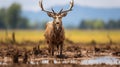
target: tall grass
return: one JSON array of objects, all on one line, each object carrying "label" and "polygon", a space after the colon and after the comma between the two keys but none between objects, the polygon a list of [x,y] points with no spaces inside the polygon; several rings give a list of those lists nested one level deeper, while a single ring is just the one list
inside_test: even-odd
[{"label": "tall grass", "polygon": [[[109,38],[106,36],[109,35],[113,42],[118,43],[120,42],[120,30],[65,30],[65,34],[66,38],[67,38],[73,41],[74,42],[78,42],[87,43],[92,41],[93,40],[99,43],[108,43],[109,42]],[[16,35],[16,40],[17,42],[21,42],[27,40],[36,42],[40,40],[44,40],[44,31],[42,30],[14,30]],[[0,40],[5,41],[6,41],[6,37],[5,30],[0,30]],[[12,38],[11,34],[12,36],[12,30],[9,30],[8,33],[8,38],[11,39]]]},{"label": "tall grass", "polygon": [[99,43],[108,43],[110,41],[108,37],[108,35],[109,35],[113,42],[117,43],[120,42],[120,31],[118,30],[69,30],[67,31],[66,32],[66,37],[75,42],[80,42],[87,43],[92,41],[93,40]]}]

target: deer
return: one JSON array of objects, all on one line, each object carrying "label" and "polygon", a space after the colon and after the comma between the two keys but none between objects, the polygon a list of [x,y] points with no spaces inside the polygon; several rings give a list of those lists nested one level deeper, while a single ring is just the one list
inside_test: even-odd
[{"label": "deer", "polygon": [[63,10],[63,7],[59,12],[55,12],[53,8],[51,9],[52,11],[45,10],[43,7],[42,1],[43,0],[39,1],[39,5],[42,11],[46,12],[48,16],[53,18],[53,21],[46,23],[46,26],[44,36],[47,43],[49,47],[49,52],[53,57],[54,55],[54,51],[55,47],[56,47],[60,56],[62,55],[63,45],[64,47],[63,43],[64,44],[65,37],[65,33],[64,28],[62,24],[62,18],[66,16],[69,11],[72,11],[72,9],[74,5],[74,1],[73,0],[70,2],[70,6],[69,9],[65,10]]}]

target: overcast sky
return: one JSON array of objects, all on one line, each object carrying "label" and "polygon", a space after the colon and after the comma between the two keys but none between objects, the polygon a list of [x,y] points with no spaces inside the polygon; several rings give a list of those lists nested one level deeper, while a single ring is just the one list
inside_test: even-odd
[{"label": "overcast sky", "polygon": [[[120,0],[73,0],[76,2],[74,3],[80,6],[86,6],[96,8],[120,8]],[[0,0],[0,8],[4,7],[5,8],[9,7],[12,3],[16,2],[20,4],[21,6],[22,4],[22,10],[26,10],[29,11],[27,10],[32,11],[40,11],[39,5],[38,4],[39,0]],[[72,0],[43,0],[44,7],[46,8],[50,8],[57,5],[58,6],[69,4],[69,2]]]}]

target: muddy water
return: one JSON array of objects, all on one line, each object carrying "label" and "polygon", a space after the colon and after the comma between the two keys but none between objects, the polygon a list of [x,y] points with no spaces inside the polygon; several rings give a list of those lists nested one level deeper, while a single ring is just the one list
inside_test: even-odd
[{"label": "muddy water", "polygon": [[88,65],[99,64],[103,64],[116,65],[120,65],[120,59],[114,57],[108,56],[102,56],[104,57],[100,57],[92,58],[88,60],[82,60],[81,63],[83,65]]},{"label": "muddy water", "polygon": [[117,58],[110,56],[103,56],[101,57],[97,57],[86,59],[81,60],[75,59],[70,59],[72,60],[67,59],[63,60],[42,60],[42,64],[52,64],[50,63],[57,64],[74,64],[87,65],[101,64],[115,65],[120,65],[120,59],[118,58]]},{"label": "muddy water", "polygon": [[[88,65],[101,64],[114,65],[120,65],[120,59],[115,57],[109,56],[104,56],[100,57],[96,57],[85,59],[74,59],[76,58],[70,59],[48,59],[50,60],[46,59],[42,59],[38,60],[40,59],[30,61],[26,64],[34,65],[45,64],[71,64],[84,65]],[[0,62],[0,65],[9,65],[13,63],[8,62],[10,63],[4,62]]]},{"label": "muddy water", "polygon": [[85,59],[80,58],[82,59],[74,59],[76,58],[72,59],[51,59],[47,60],[49,59],[45,59],[35,62],[31,61],[30,64],[74,64],[87,65],[99,64],[103,64],[114,65],[120,65],[120,58],[118,58],[110,56],[104,56],[100,57],[97,57]]}]

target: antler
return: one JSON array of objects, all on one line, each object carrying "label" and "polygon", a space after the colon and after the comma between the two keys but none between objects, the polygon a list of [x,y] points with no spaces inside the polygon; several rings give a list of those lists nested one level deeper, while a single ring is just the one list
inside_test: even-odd
[{"label": "antler", "polygon": [[[43,8],[42,0],[41,1],[39,1],[39,5],[41,7],[42,11],[47,12],[47,13],[51,11],[48,11]],[[52,11],[55,11],[52,9]],[[52,12],[51,13],[52,13]],[[54,13],[54,12],[53,13]]]},{"label": "antler", "polygon": [[64,12],[62,8],[59,13],[62,13],[71,11],[74,5],[74,0],[72,0],[70,3],[70,7],[67,11],[66,9]]},{"label": "antler", "polygon": [[53,13],[55,13],[54,9],[53,8],[51,9]]}]

